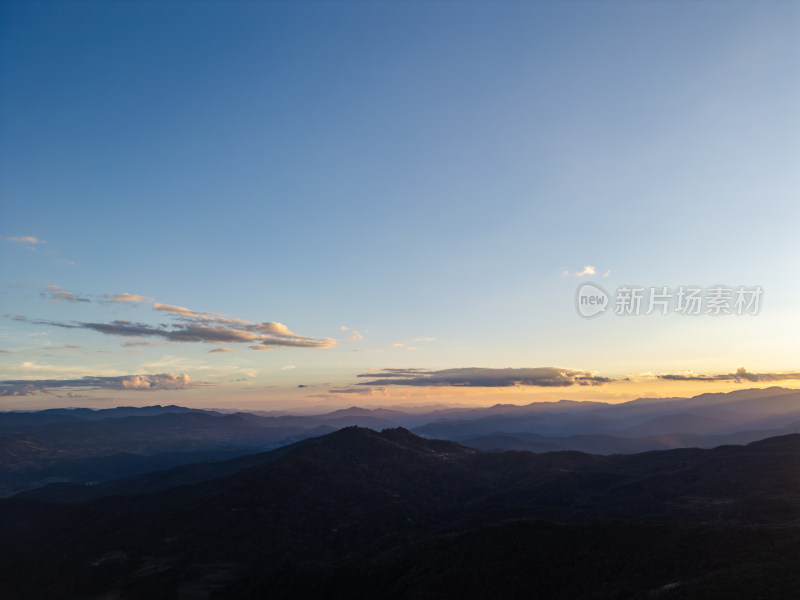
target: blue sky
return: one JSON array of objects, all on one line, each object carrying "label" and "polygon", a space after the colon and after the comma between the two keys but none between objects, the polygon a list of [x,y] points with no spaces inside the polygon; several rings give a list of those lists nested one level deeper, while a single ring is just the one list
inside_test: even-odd
[{"label": "blue sky", "polygon": [[[798,254],[800,126],[800,6],[792,2],[290,3],[63,3],[9,2],[0,6],[0,245],[2,304],[0,378],[37,381],[170,373],[188,375],[197,386],[156,386],[146,395],[111,384],[74,389],[88,403],[169,401],[295,407],[313,403],[483,401],[570,397],[625,398],[640,394],[673,395],[691,385],[657,379],[663,373],[725,374],[742,367],[759,374],[798,371]],[[764,307],[758,316],[579,318],[573,302],[577,285],[589,278],[605,286],[758,285],[764,288]],[[280,347],[266,351],[194,342],[172,342],[162,335],[122,336],[64,324],[130,321],[168,329],[183,326],[154,303],[211,313],[252,323],[275,322],[325,347]],[[437,370],[467,368],[559,368],[636,381],[603,385],[537,385],[534,378],[502,389],[477,386],[362,386],[357,375],[388,368]],[[42,385],[3,399],[0,408],[64,404],[63,394]],[[692,382],[693,389],[742,385],[741,381]],[[112,302],[122,293],[143,296],[139,302]],[[64,291],[90,301],[55,298]],[[597,275],[575,277],[589,264]]]}]

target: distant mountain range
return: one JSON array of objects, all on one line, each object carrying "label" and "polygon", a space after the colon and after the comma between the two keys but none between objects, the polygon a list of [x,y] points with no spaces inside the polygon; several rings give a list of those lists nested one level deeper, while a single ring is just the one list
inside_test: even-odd
[{"label": "distant mountain range", "polygon": [[0,579],[6,598],[336,598],[594,598],[800,598],[800,528],[800,434],[775,437],[745,445],[606,456],[571,452],[483,452],[449,441],[426,439],[400,427],[381,431],[352,427],[270,451],[220,462],[194,464],[104,484],[53,486],[0,501]]},{"label": "distant mountain range", "polygon": [[718,394],[704,394],[691,398],[641,399],[619,404],[574,401],[538,402],[525,405],[499,404],[491,407],[438,409],[427,412],[406,412],[396,409],[369,409],[354,407],[319,415],[278,415],[191,409],[179,406],[123,407],[99,410],[82,408],[0,413],[0,498],[48,484],[103,482],[192,462],[218,460],[271,449],[354,425],[376,429],[404,427],[423,437],[446,439],[483,450],[529,450],[539,452],[574,450],[599,454],[628,453],[684,447],[712,448],[721,444],[741,444],[796,431],[800,422],[800,390],[775,387]]}]

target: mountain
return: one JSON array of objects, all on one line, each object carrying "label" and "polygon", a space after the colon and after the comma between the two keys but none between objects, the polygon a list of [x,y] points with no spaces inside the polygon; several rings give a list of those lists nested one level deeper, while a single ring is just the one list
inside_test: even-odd
[{"label": "mountain", "polygon": [[433,437],[442,437],[459,441],[499,433],[534,433],[549,437],[564,437],[587,434],[638,437],[648,435],[690,433],[709,435],[746,431],[782,429],[800,420],[800,390],[772,387],[764,389],[740,390],[728,393],[704,394],[689,398],[641,399],[617,404],[572,402],[536,403],[530,405],[513,407],[499,405],[490,409],[490,413],[451,413],[412,429],[418,434]]},{"label": "mountain", "polygon": [[677,413],[655,417],[635,426],[624,429],[621,433],[628,436],[645,436],[668,432],[683,433],[706,434],[719,433],[728,430],[732,427],[731,423],[722,419],[699,415],[688,412]]},{"label": "mountain", "polygon": [[740,445],[772,437],[795,433],[795,425],[783,429],[763,430],[748,430],[722,434],[661,433],[640,437],[631,437],[595,434],[564,436],[544,436],[533,433],[518,433],[500,432],[472,437],[468,436],[457,440],[466,446],[478,449],[492,451],[515,450],[526,450],[534,452],[544,452],[574,450],[595,454],[627,454],[658,450],[664,450],[682,448],[712,448],[723,445]]},{"label": "mountain", "polygon": [[[42,422],[35,422],[30,414],[27,427],[21,432],[0,437],[0,497],[55,482],[76,482],[104,481],[184,463],[238,455],[276,447],[307,437],[329,432],[331,428],[289,426],[272,427],[260,417],[239,413],[223,415],[195,410],[168,411],[146,411],[143,416],[132,416],[123,411],[106,418],[80,418],[71,413],[68,419],[53,422],[51,413],[41,416]],[[0,416],[3,420],[8,417],[7,413]],[[17,419],[14,426],[21,427]]]},{"label": "mountain", "polygon": [[414,409],[407,412],[396,408],[367,409],[356,406],[323,414],[296,415],[203,410],[174,406],[123,407],[97,410],[82,408],[0,413],[0,498],[48,484],[103,482],[177,465],[263,451],[353,425],[378,429],[404,427],[426,437],[448,439],[483,449],[574,450],[605,454],[624,453],[689,446],[706,447],[727,443],[743,443],[791,431],[800,419],[800,391],[776,387],[764,389],[741,390],[725,394],[704,394],[691,398],[641,399],[618,404],[584,401],[535,402],[525,405],[498,404],[491,407]]},{"label": "mountain", "polygon": [[211,598],[468,598],[472,597],[611,598],[784,598],[800,595],[796,558],[800,543],[800,435],[789,435],[738,446],[603,456],[575,453],[482,452],[448,441],[425,439],[399,427],[378,432],[352,427],[249,458],[242,457],[211,466],[184,466],[172,485],[62,505],[20,497],[0,501],[0,580],[14,598]]},{"label": "mountain", "polygon": [[5,435],[24,432],[31,428],[51,424],[124,417],[129,416],[150,416],[170,413],[205,412],[174,405],[167,406],[155,405],[143,407],[118,407],[105,409],[71,408],[48,409],[37,411],[14,411],[0,412],[0,434]]}]

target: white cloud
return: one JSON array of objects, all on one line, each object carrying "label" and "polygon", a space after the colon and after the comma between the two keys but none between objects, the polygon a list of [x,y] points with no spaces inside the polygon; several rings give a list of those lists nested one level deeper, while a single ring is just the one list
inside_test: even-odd
[{"label": "white cloud", "polygon": [[564,270],[560,273],[562,277],[577,277],[592,276],[596,275],[597,271],[595,267],[590,265],[586,265],[581,271],[570,272],[569,270]]}]

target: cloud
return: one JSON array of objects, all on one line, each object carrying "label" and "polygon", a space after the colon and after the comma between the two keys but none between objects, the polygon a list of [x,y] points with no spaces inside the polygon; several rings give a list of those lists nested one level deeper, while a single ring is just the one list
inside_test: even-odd
[{"label": "cloud", "polygon": [[195,311],[185,307],[163,304],[155,301],[153,304],[154,309],[158,311],[167,312],[175,315],[192,319],[204,319],[205,316],[224,316],[213,313],[206,313]]},{"label": "cloud", "polygon": [[571,272],[567,270],[562,271],[562,276],[566,277],[570,276],[575,277],[591,276],[595,275],[597,271],[595,267],[590,265],[585,265],[582,271]]},{"label": "cloud", "polygon": [[[200,313],[179,307],[168,307],[181,309],[181,316],[170,325],[153,325],[125,320],[116,320],[109,322],[62,322],[28,318],[21,315],[14,315],[15,320],[70,329],[86,329],[109,335],[128,337],[159,337],[170,342],[233,343],[252,343],[251,349],[262,350],[284,347],[311,348],[326,348],[334,346],[336,341],[330,338],[314,338],[300,335],[290,331],[286,325],[276,322],[250,322],[239,319],[229,319],[214,316],[214,313]],[[195,318],[186,317],[190,313],[199,315]]]},{"label": "cloud", "polygon": [[[218,313],[197,311],[186,307],[159,303],[145,296],[126,293],[103,297],[108,301],[126,303],[150,302],[156,311],[168,313],[172,317],[173,323],[153,325],[125,320],[116,320],[109,322],[62,322],[27,318],[20,315],[13,316],[15,320],[44,325],[75,329],[87,329],[108,335],[128,337],[160,337],[169,343],[192,342],[227,344],[238,343],[250,343],[253,350],[265,350],[284,347],[307,348],[327,348],[336,345],[336,340],[329,338],[315,338],[294,333],[285,325],[276,321],[253,322]],[[90,302],[89,298],[61,290],[58,286],[47,286],[47,290],[54,302]],[[362,339],[361,334],[355,330],[351,339]],[[128,343],[125,345],[144,345],[144,343]]]},{"label": "cloud", "polygon": [[336,388],[332,388],[325,394],[318,394],[313,397],[329,398],[329,394],[350,394],[366,396],[386,393],[386,388],[382,387],[371,387],[367,388],[361,387],[356,387],[348,386],[350,387]]},{"label": "cloud", "polygon": [[71,303],[80,302],[89,303],[90,299],[70,292],[64,291],[60,291],[51,293],[51,299],[57,303],[61,301]]},{"label": "cloud", "polygon": [[394,343],[390,345],[393,347],[403,347],[404,345],[404,343]]},{"label": "cloud", "polygon": [[353,341],[359,341],[364,339],[363,334],[356,330],[352,328],[345,326],[341,326],[339,329],[342,331],[348,331],[352,332],[346,339]]},{"label": "cloud", "polygon": [[412,338],[411,342],[427,342],[434,341],[437,339],[434,337],[419,337],[417,338]]},{"label": "cloud", "polygon": [[601,385],[612,382],[612,379],[598,376],[590,371],[586,371],[553,367],[521,368],[484,368],[472,367],[430,371],[422,369],[387,369],[377,373],[358,374],[358,377],[371,379],[371,381],[356,384],[363,386],[384,386],[391,385],[414,386],[498,387],[528,386],[549,387],[566,387],[574,385],[587,386]]},{"label": "cloud", "polygon": [[281,370],[291,370],[296,368],[295,365],[286,365],[282,367],[281,366]]},{"label": "cloud", "polygon": [[392,377],[396,378],[409,377],[417,377],[423,375],[428,372],[426,369],[418,368],[387,368],[375,373],[358,374],[357,377],[364,378],[387,378]]},{"label": "cloud", "polygon": [[769,382],[787,380],[795,380],[800,379],[800,373],[796,372],[792,373],[752,373],[747,371],[743,366],[732,373],[711,375],[694,374],[690,371],[676,374],[666,374],[656,375],[659,379],[671,381],[697,381],[701,382],[732,381],[739,383],[743,381],[754,382]]},{"label": "cloud", "polygon": [[92,300],[87,296],[80,295],[63,290],[60,286],[54,285],[49,285],[44,288],[46,290],[39,295],[46,297],[49,295],[50,299],[55,303],[74,303],[79,302],[88,303]]},{"label": "cloud", "polygon": [[154,344],[150,342],[142,341],[130,341],[122,344],[123,347],[142,347],[153,346]]},{"label": "cloud", "polygon": [[44,240],[41,240],[33,236],[8,236],[0,235],[0,239],[11,242],[18,243],[28,248],[32,249],[36,245],[45,243]]},{"label": "cloud", "polygon": [[144,296],[140,295],[126,293],[112,295],[110,299],[113,302],[117,303],[136,302],[136,303],[150,300]]},{"label": "cloud", "polygon": [[224,348],[219,348],[213,349],[208,351],[208,353],[229,353],[236,352],[236,350],[222,347]]},{"label": "cloud", "polygon": [[177,373],[162,373],[160,374],[148,374],[107,377],[99,376],[89,376],[77,379],[10,380],[0,381],[0,396],[25,396],[48,392],[52,389],[98,389],[146,391],[187,389],[199,384],[192,381],[187,374]]}]

